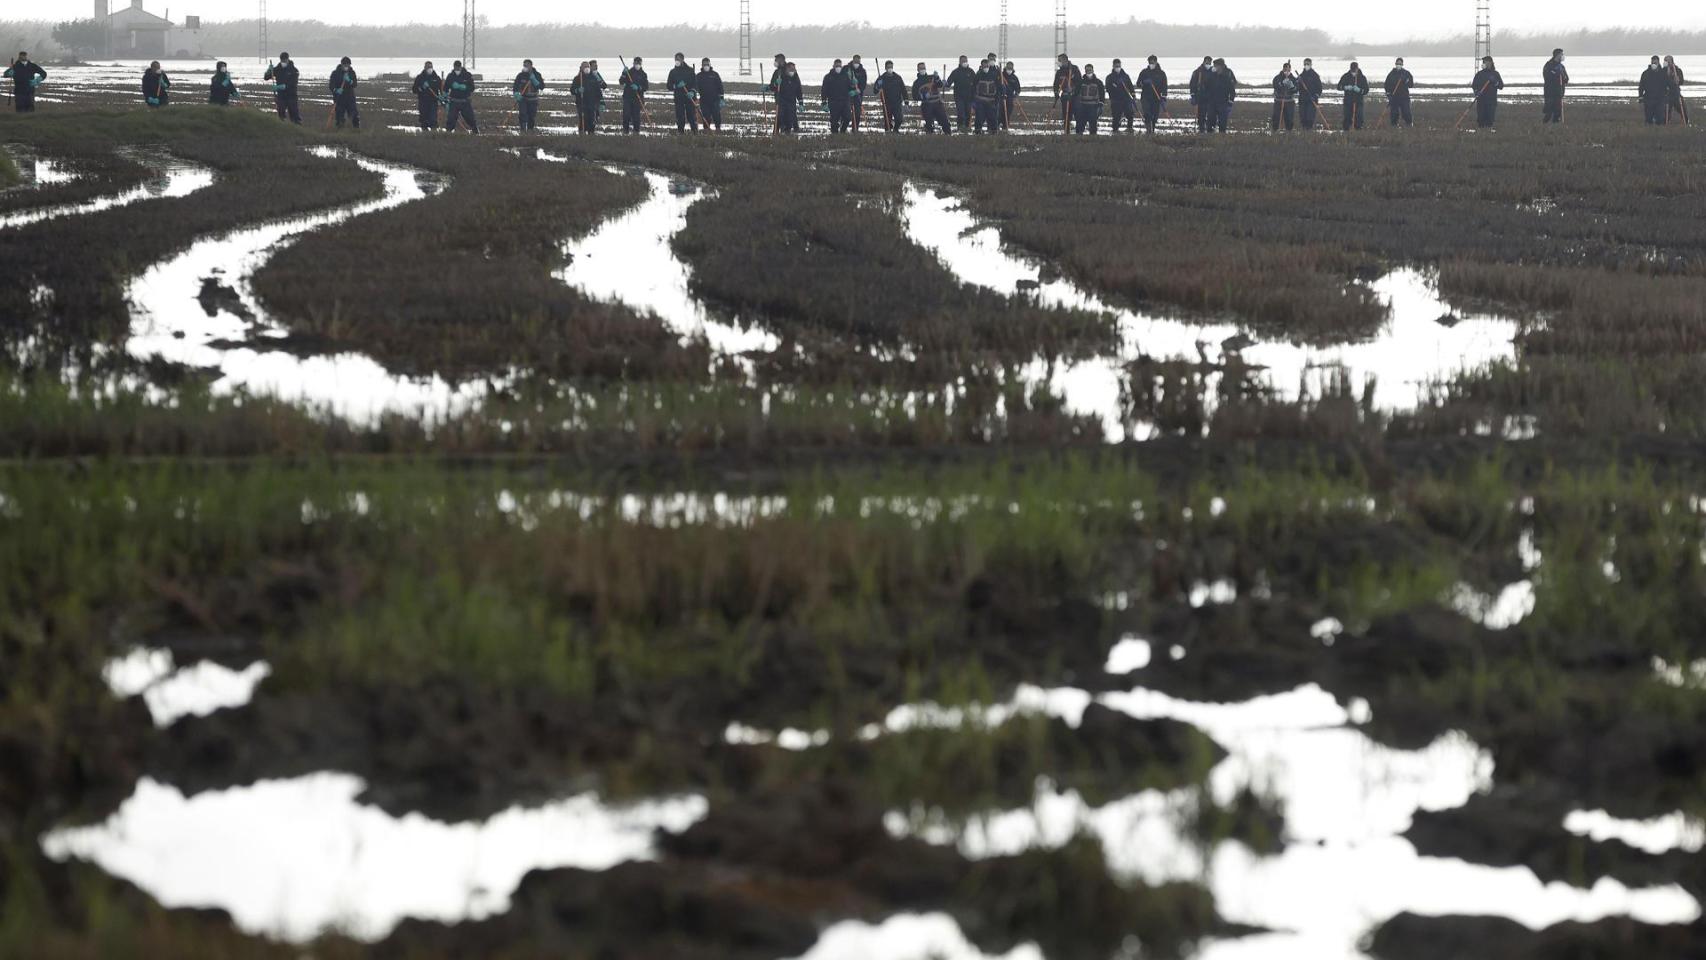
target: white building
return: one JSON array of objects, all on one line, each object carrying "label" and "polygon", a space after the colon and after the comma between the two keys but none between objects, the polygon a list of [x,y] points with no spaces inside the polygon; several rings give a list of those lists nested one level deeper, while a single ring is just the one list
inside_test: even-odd
[{"label": "white building", "polygon": [[95,0],[95,19],[107,25],[108,49],[105,55],[128,59],[152,59],[199,56],[201,52],[199,17],[187,17],[183,26],[175,25],[168,17],[154,15],[144,9],[142,0],[129,0],[129,6],[109,14],[109,0]]}]

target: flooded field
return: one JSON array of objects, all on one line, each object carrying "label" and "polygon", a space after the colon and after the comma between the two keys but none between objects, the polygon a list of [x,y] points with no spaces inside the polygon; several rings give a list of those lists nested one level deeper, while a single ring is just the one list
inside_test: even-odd
[{"label": "flooded field", "polygon": [[19,175],[0,187],[0,956],[828,958],[1338,960],[1696,956],[1706,944],[1706,644],[1695,627],[1706,613],[1706,206],[1699,132],[1632,125],[1623,108],[1582,104],[1562,129],[1511,124],[1495,138],[1461,134],[1444,108],[1411,131],[1267,138],[1253,109],[1235,138],[769,138],[760,101],[731,97],[731,133],[698,137],[581,137],[570,112],[523,140],[493,101],[492,137],[421,135],[381,97],[359,133],[286,126],[255,110],[123,110],[116,78],[31,117],[0,117],[0,143]]}]

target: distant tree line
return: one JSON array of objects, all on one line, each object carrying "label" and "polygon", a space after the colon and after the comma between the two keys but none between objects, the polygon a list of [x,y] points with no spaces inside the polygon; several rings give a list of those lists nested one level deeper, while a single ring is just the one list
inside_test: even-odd
[{"label": "distant tree line", "polygon": [[[1322,29],[1165,24],[1131,19],[1122,22],[1072,25],[1068,45],[1075,58],[1122,56],[1134,60],[1151,53],[1167,57],[1336,56],[1394,54],[1417,56],[1465,56],[1474,49],[1470,35],[1380,44],[1335,39]],[[739,46],[735,29],[685,25],[639,28],[567,24],[482,25],[478,39],[478,53],[496,57],[540,57],[639,52],[653,57],[680,49],[694,56],[732,57]],[[780,50],[796,57],[846,56],[856,52],[868,57],[949,57],[963,52],[976,57],[996,46],[995,27],[881,27],[863,21],[832,25],[755,28],[754,55],[761,60]],[[318,21],[270,21],[269,35],[273,52],[286,49],[296,56],[444,57],[461,51],[461,24],[333,25]],[[1706,53],[1706,31],[1616,29],[1552,35],[1495,34],[1494,52],[1506,56],[1544,56],[1560,45],[1576,55],[1636,55]],[[0,45],[29,50],[39,59],[87,54],[87,24],[0,21]],[[227,58],[246,55],[255,48],[256,22],[252,19],[202,23],[202,47]],[[1051,24],[1014,24],[1010,29],[1010,53],[1015,56],[1050,56],[1054,50]]]}]

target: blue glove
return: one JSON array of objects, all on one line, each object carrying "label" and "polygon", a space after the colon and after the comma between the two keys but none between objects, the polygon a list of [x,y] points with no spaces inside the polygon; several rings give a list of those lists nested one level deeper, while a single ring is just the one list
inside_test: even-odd
[{"label": "blue glove", "polygon": [[32,89],[39,87],[43,79],[39,74],[31,78],[29,85]]},{"label": "blue glove", "polygon": [[275,83],[273,87],[276,93],[281,93],[287,91],[287,85],[282,83]]},{"label": "blue glove", "polygon": [[154,97],[147,97],[146,102],[151,106],[158,106],[160,102],[158,98]]},{"label": "blue glove", "polygon": [[519,103],[525,98],[521,91],[512,91],[512,98]]}]

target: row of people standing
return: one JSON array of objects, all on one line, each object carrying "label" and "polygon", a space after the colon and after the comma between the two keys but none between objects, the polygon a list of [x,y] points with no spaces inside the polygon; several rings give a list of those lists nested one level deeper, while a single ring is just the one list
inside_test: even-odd
[{"label": "row of people standing", "polygon": [[[678,52],[666,79],[678,131],[720,130],[726,99],[722,79],[708,58],[701,59],[697,73],[683,54]],[[583,133],[596,133],[604,108],[604,96],[610,85],[605,79],[596,60],[580,62],[569,91],[577,109],[579,128]],[[631,64],[625,64],[617,77],[621,102],[622,132],[638,133],[651,121],[646,99],[651,87],[643,58],[635,57]]]},{"label": "row of people standing", "polygon": [[[926,133],[994,133],[1008,128],[1019,106],[1018,100],[1022,87],[1012,62],[1002,65],[993,53],[984,57],[974,69],[965,55],[945,79],[923,62],[916,63],[916,73],[910,84],[895,70],[894,60],[884,61],[882,72],[873,82],[860,54],[845,61],[837,58],[816,87],[819,101],[828,116],[832,135],[863,128],[868,99],[876,99],[884,129],[896,133],[906,124],[906,103],[917,103],[919,119]],[[794,133],[799,130],[799,115],[806,102],[805,87],[796,65],[779,53],[763,95],[772,102],[772,127],[775,132]],[[946,96],[953,95],[955,119],[949,120]]]},{"label": "row of people standing", "polygon": [[1165,111],[1170,89],[1168,77],[1153,54],[1134,80],[1124,68],[1122,59],[1115,58],[1106,76],[1098,76],[1094,64],[1085,64],[1082,68],[1072,63],[1069,57],[1062,55],[1057,58],[1054,88],[1064,129],[1093,135],[1099,132],[1100,119],[1105,108],[1110,110],[1113,130],[1133,132],[1140,107],[1145,129],[1152,134]]},{"label": "row of people standing", "polygon": [[[1095,133],[1104,104],[1111,105],[1114,130],[1133,130],[1136,113],[1140,107],[1146,131],[1153,133],[1169,104],[1169,80],[1157,57],[1152,55],[1134,81],[1117,58],[1105,80],[1096,76],[1094,65],[1075,66],[1065,54],[1058,58],[1055,85],[1063,125],[1075,124],[1078,132]],[[1288,60],[1272,80],[1273,106],[1269,129],[1316,129],[1321,119],[1326,84],[1309,59],[1303,61],[1303,70],[1295,72]],[[1228,132],[1240,85],[1236,74],[1223,58],[1205,57],[1189,78],[1188,91],[1199,133]],[[1356,62],[1340,77],[1337,89],[1343,96],[1343,130],[1361,129],[1364,125],[1363,107],[1371,83]],[[1413,124],[1410,95],[1415,80],[1399,57],[1385,84],[1391,124]]]},{"label": "row of people standing", "polygon": [[[895,73],[891,60],[873,85],[858,54],[845,64],[838,58],[817,89],[834,134],[861,127],[866,99],[875,91],[886,130],[900,130],[906,102],[917,102],[926,132],[955,130],[946,115],[945,93],[952,91],[959,132],[1004,130],[1022,109],[1018,99],[1022,88],[1012,62],[1002,65],[992,53],[973,68],[965,55],[945,80],[919,62],[917,77],[909,86]],[[1103,109],[1110,109],[1114,129],[1134,130],[1139,107],[1147,130],[1153,132],[1168,106],[1168,78],[1154,55],[1134,81],[1116,58],[1105,78],[1060,56],[1054,82],[1064,128],[1097,133]],[[464,127],[479,132],[472,101],[476,80],[460,61],[442,78],[428,61],[413,83],[423,129]],[[678,130],[721,129],[726,97],[723,82],[706,57],[696,73],[679,52],[667,80]],[[1296,73],[1288,60],[1273,80],[1272,130],[1316,127],[1322,114],[1325,83],[1307,58]],[[1226,132],[1241,84],[1223,59],[1206,57],[1189,79],[1199,132]],[[1672,57],[1653,56],[1636,93],[1648,124],[1663,125],[1678,116],[1687,121],[1683,72]],[[795,133],[805,96],[796,67],[779,53],[765,96],[775,98],[774,130]],[[596,132],[608,86],[595,60],[582,63],[570,88],[584,132]],[[345,56],[327,80],[333,103],[326,123],[360,127],[357,73]],[[645,104],[650,85],[640,57],[620,73],[623,132],[638,132],[649,119]],[[286,52],[262,76],[271,83],[278,117],[300,124],[299,71]],[[1477,126],[1493,127],[1505,82],[1488,56],[1471,83]],[[1542,68],[1543,123],[1560,123],[1570,78],[1559,48]],[[511,84],[520,129],[535,129],[544,78],[529,59]],[[1384,84],[1388,124],[1411,126],[1413,76],[1398,57]],[[1356,62],[1339,79],[1345,131],[1364,127],[1364,104],[1372,86]],[[34,110],[34,93],[48,74],[21,51],[2,76],[12,80],[17,110]],[[155,109],[172,102],[172,79],[157,60],[142,75],[144,103]],[[221,106],[240,102],[241,95],[224,61],[219,61],[210,84],[208,101]]]}]

